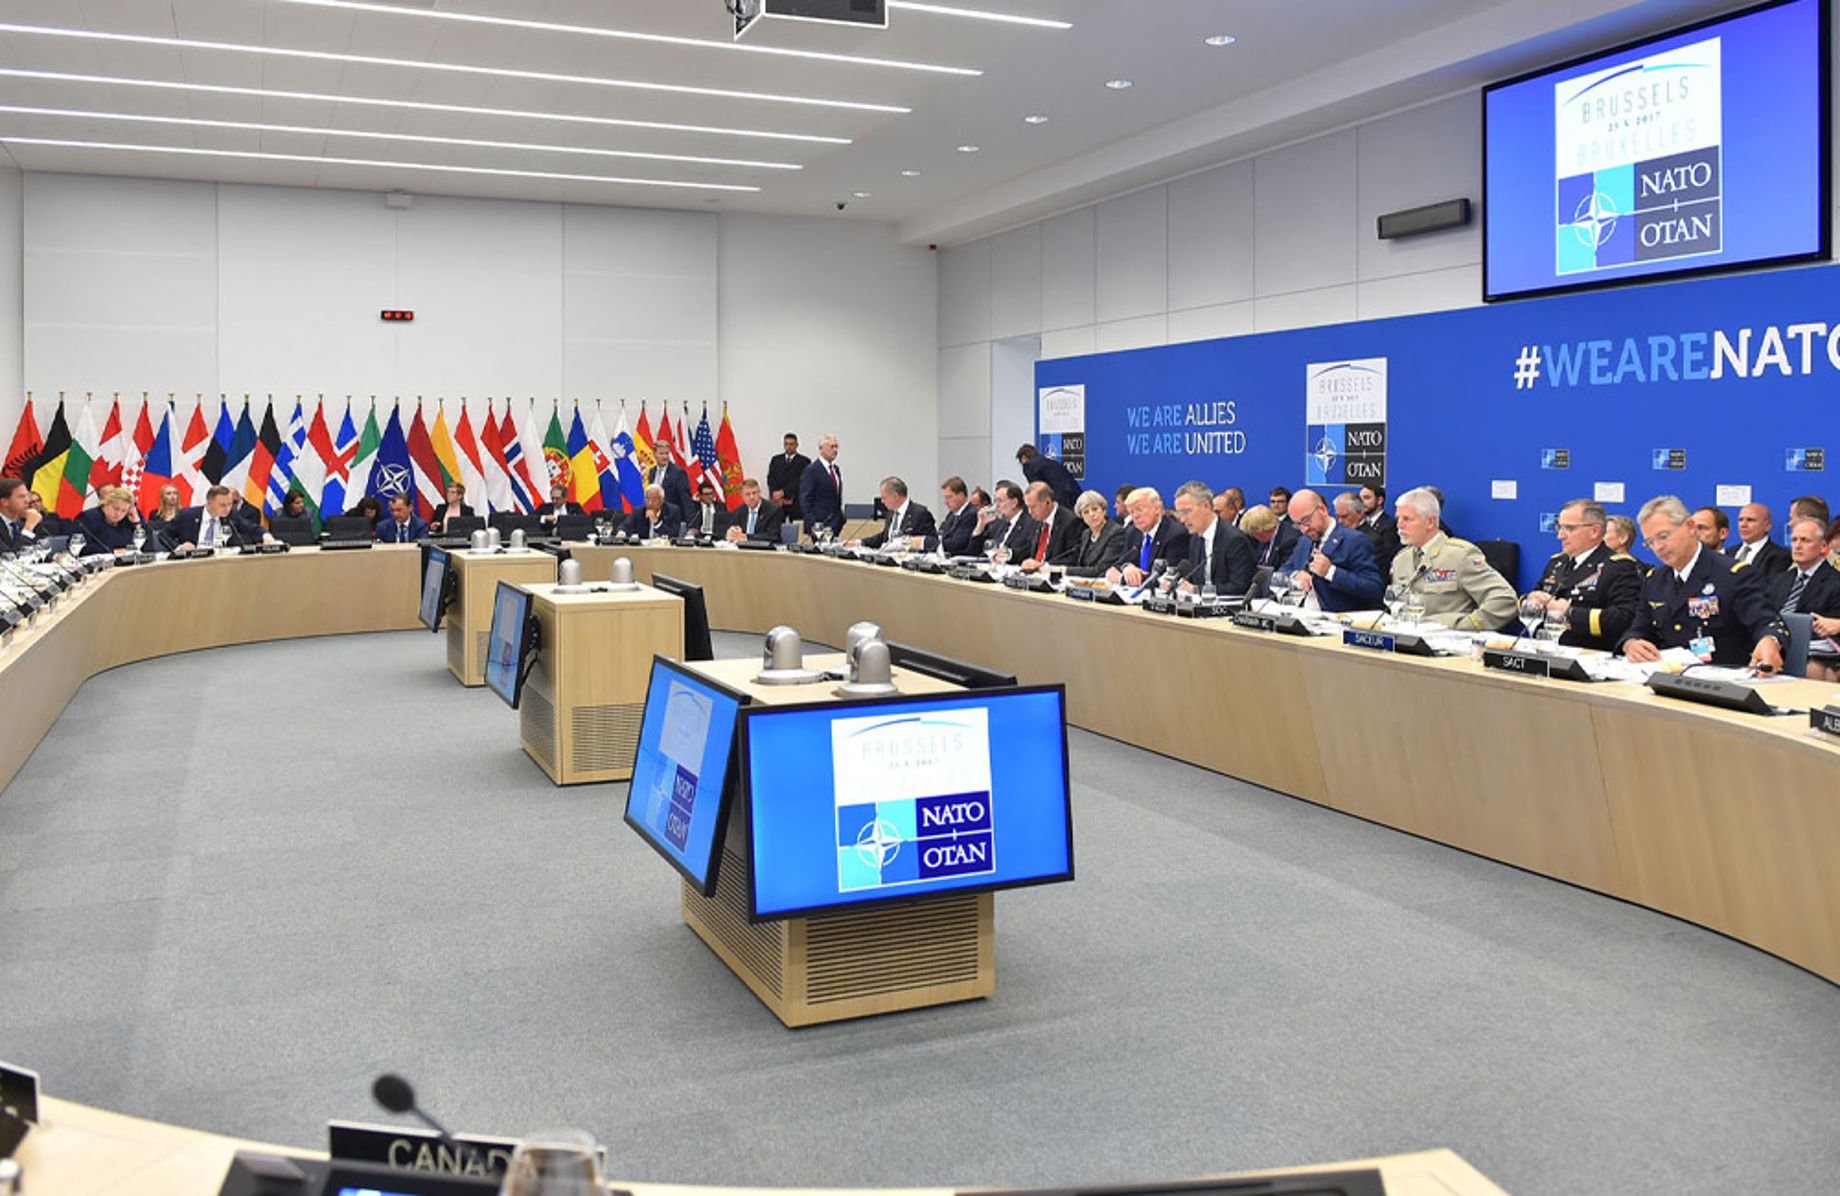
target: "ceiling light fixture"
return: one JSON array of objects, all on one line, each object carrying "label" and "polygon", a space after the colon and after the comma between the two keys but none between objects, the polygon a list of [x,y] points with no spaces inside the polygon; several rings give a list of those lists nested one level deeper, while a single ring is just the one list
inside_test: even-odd
[{"label": "ceiling light fixture", "polygon": [[973,144],[963,144],[956,147],[958,152],[965,154],[970,154],[979,152],[981,147]]},{"label": "ceiling light fixture", "polygon": [[873,193],[865,191],[852,192],[853,198],[861,200],[873,197]]},{"label": "ceiling light fixture", "polygon": [[744,42],[722,41],[507,17],[407,7],[364,0],[282,0],[287,3],[324,8],[426,18],[483,25],[717,50],[810,59],[856,65],[967,76],[980,76],[984,73],[978,69],[777,47]]},{"label": "ceiling light fixture", "polygon": [[1209,46],[1220,47],[1236,44],[1237,38],[1232,35],[1219,34],[1204,38],[1204,43]]},{"label": "ceiling light fixture", "polygon": [[277,153],[143,145],[64,139],[21,137],[0,134],[0,143],[11,145],[29,145],[258,160],[297,162],[318,165],[331,165],[424,171],[653,187],[668,187],[736,192],[759,192],[759,186],[590,175],[513,169]]},{"label": "ceiling light fixture", "polygon": [[443,145],[667,161],[707,165],[800,171],[804,167],[793,163],[609,149],[589,147],[408,134],[316,126],[306,126],[80,110],[0,105],[0,113],[36,116],[69,117],[195,127],[360,138]]},{"label": "ceiling light fixture", "polygon": [[0,68],[0,76],[229,95],[241,95],[267,99],[283,99],[584,124],[674,132],[687,132],[840,145],[853,144],[849,138],[737,128],[639,120],[383,98],[96,75],[52,72],[15,68]]},{"label": "ceiling light fixture", "polygon": [[1108,89],[1117,90],[1125,90],[1133,87],[1133,80],[1122,78],[1108,80],[1105,85]]},{"label": "ceiling light fixture", "polygon": [[1054,29],[1070,29],[1073,25],[1064,21],[992,12],[933,3],[923,3],[916,0],[887,0],[887,8],[979,19],[988,21]]},{"label": "ceiling light fixture", "polygon": [[900,172],[902,177],[909,178],[913,178],[920,177],[922,173],[919,169],[905,169]]},{"label": "ceiling light fixture", "polygon": [[1032,125],[1039,125],[1049,123],[1050,118],[1046,115],[1042,114],[1031,114],[1024,117],[1025,123]]},{"label": "ceiling light fixture", "polygon": [[627,89],[895,114],[909,114],[913,109],[901,106],[631,80],[397,58],[199,40],[193,39],[60,28],[0,23],[0,33],[48,36],[78,40],[158,46],[410,69]]}]

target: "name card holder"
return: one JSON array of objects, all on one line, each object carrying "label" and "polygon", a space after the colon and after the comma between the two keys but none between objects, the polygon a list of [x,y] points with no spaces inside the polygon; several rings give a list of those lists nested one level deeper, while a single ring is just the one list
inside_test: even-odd
[{"label": "name card holder", "polygon": [[1044,578],[1023,574],[1013,574],[1003,580],[1002,584],[1008,588],[1028,592],[1052,592],[1053,586]]},{"label": "name card holder", "polygon": [[1593,678],[1580,660],[1570,657],[1556,657],[1512,650],[1485,649],[1483,656],[1484,667],[1531,676],[1545,677],[1575,682],[1592,682]]},{"label": "name card holder", "polygon": [[1646,684],[1652,691],[1661,696],[1716,706],[1742,712],[1767,716],[1786,712],[1773,707],[1756,688],[1730,681],[1691,677],[1683,674],[1657,673],[1651,675]]},{"label": "name card holder", "polygon": [[953,579],[968,581],[981,584],[990,584],[998,580],[986,569],[979,566],[954,567],[949,574]]},{"label": "name card holder", "polygon": [[1826,735],[1840,738],[1840,707],[1830,706],[1810,710],[1810,727]]},{"label": "name card holder", "polygon": [[355,539],[353,540],[331,540],[323,541],[320,545],[321,551],[344,551],[374,548],[374,541],[367,539]]},{"label": "name card holder", "polygon": [[1437,653],[1424,638],[1416,634],[1403,632],[1388,632],[1348,628],[1342,632],[1342,644],[1367,650],[1426,657],[1433,656]]},{"label": "name card holder", "polygon": [[1242,610],[1231,617],[1236,626],[1253,630],[1293,636],[1308,636],[1312,634],[1307,626],[1297,614],[1291,611],[1276,613],[1265,611]]},{"label": "name card holder", "polygon": [[239,555],[270,555],[283,554],[289,551],[291,546],[285,543],[273,543],[247,544],[240,547]]},{"label": "name card holder", "polygon": [[[406,1171],[495,1179],[502,1179],[518,1144],[518,1139],[498,1136],[455,1134],[448,1140],[429,1130],[332,1120],[328,1122],[328,1153],[334,1161],[360,1163]],[[597,1147],[598,1163],[604,1174],[607,1164],[605,1147]]]}]

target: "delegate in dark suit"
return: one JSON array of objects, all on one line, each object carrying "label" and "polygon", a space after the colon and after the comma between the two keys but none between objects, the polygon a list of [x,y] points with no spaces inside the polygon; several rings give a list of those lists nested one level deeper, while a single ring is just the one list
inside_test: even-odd
[{"label": "delegate in dark suit", "polygon": [[956,513],[949,512],[939,521],[933,545],[949,556],[959,556],[970,555],[973,551],[972,544],[976,531],[977,507],[967,500]]},{"label": "delegate in dark suit", "polygon": [[[1829,561],[1823,560],[1816,564],[1794,607],[1796,612],[1831,618],[1840,617],[1840,572]],[[1801,571],[1791,566],[1767,578],[1767,600],[1771,610],[1782,611],[1786,609],[1788,597]]]},{"label": "delegate in dark suit", "polygon": [[795,520],[800,519],[799,500],[799,489],[805,471],[811,464],[810,458],[796,452],[789,455],[784,453],[776,455],[768,467],[767,484],[770,504],[779,505],[770,498],[774,494],[783,494],[790,503],[790,509],[783,513]]},{"label": "delegate in dark suit", "polygon": [[801,477],[797,500],[809,531],[818,527],[829,527],[833,534],[840,532],[844,524],[840,471],[834,480],[831,470],[835,467],[819,459],[808,466]]},{"label": "delegate in dark suit", "polygon": [[1767,580],[1775,578],[1777,574],[1788,569],[1791,564],[1791,556],[1786,548],[1765,538],[1759,542],[1758,548],[1746,558],[1743,554],[1744,546],[1741,542],[1727,554],[1736,562],[1744,559]]},{"label": "delegate in dark suit", "polygon": [[1197,587],[1212,584],[1220,595],[1243,595],[1250,589],[1255,572],[1253,549],[1255,545],[1251,538],[1217,518],[1213,525],[1213,548],[1211,561],[1203,559],[1207,551],[1207,536],[1190,533],[1188,559],[1194,566],[1188,577]]},{"label": "delegate in dark suit", "polygon": [[559,516],[579,516],[586,513],[580,502],[567,501],[559,504],[551,502],[540,505],[535,513],[540,522],[553,523]]},{"label": "delegate in dark suit", "polygon": [[701,503],[692,505],[685,520],[684,535],[693,534],[719,540],[725,537],[731,519],[723,503],[718,501],[706,506]]},{"label": "delegate in dark suit", "polygon": [[1554,555],[1544,566],[1537,589],[1571,604],[1565,616],[1567,629],[1561,637],[1560,644],[1608,650],[1613,649],[1633,621],[1642,602],[1643,574],[1636,560],[1601,543],[1580,561],[1563,552]]},{"label": "delegate in dark suit", "polygon": [[13,521],[0,517],[0,553],[19,553],[35,547],[45,535],[42,520],[37,528],[30,531],[26,530],[22,520],[18,526],[18,532],[15,534]]},{"label": "delegate in dark suit", "polygon": [[1077,562],[1068,566],[1067,575],[1078,577],[1102,577],[1110,569],[1126,562],[1127,536],[1124,527],[1109,521],[1103,524],[1097,538],[1093,536],[1089,528],[1082,527],[1079,539],[1080,554]]},{"label": "delegate in dark suit", "polygon": [[1253,545],[1255,567],[1283,568],[1294,552],[1299,533],[1295,525],[1289,522],[1280,522],[1269,541],[1261,545],[1255,538]]},{"label": "delegate in dark suit", "polygon": [[936,536],[937,529],[934,517],[927,507],[911,500],[899,512],[899,527],[896,526],[897,511],[891,511],[881,531],[863,539],[863,547],[877,549],[888,543],[891,536],[901,540],[912,536],[924,537],[929,544]]},{"label": "delegate in dark suit", "polygon": [[[202,547],[201,535],[205,518],[204,507],[187,507],[178,512],[162,533],[169,551],[187,543]],[[227,542],[234,545],[259,542],[261,536],[250,537],[232,515],[225,517],[221,522]]]},{"label": "delegate in dark suit", "polygon": [[1125,551],[1124,564],[1134,564],[1147,573],[1156,561],[1174,562],[1187,559],[1189,550],[1189,532],[1172,516],[1165,514],[1157,524],[1153,533],[1148,538],[1151,542],[1147,552],[1145,546],[1146,534],[1134,525],[1124,530],[1125,538]]},{"label": "delegate in dark suit", "polygon": [[131,548],[133,543],[133,532],[136,524],[126,517],[114,524],[109,523],[101,507],[83,511],[74,522],[72,534],[80,534],[86,537],[82,555],[97,555]]},{"label": "delegate in dark suit", "polygon": [[1396,519],[1381,509],[1362,522],[1361,529],[1368,535],[1375,552],[1377,563],[1383,575],[1390,571],[1391,562],[1401,546]]},{"label": "delegate in dark suit", "polygon": [[626,534],[644,539],[665,538],[676,538],[682,533],[682,521],[676,508],[666,503],[655,517],[648,509],[642,508],[630,514],[620,529]]},{"label": "delegate in dark suit", "polygon": [[[446,526],[446,522],[450,515],[448,504],[443,503],[436,507],[430,522],[431,531],[437,534],[444,533]],[[475,517],[476,511],[469,505],[463,502],[459,506],[457,516],[463,518]]]},{"label": "delegate in dark suit", "polygon": [[1787,629],[1778,612],[1769,605],[1762,577],[1750,566],[1733,564],[1728,556],[1701,547],[1683,583],[1666,564],[1656,568],[1645,583],[1638,613],[1618,646],[1623,648],[1630,640],[1644,640],[1663,650],[1672,647],[1692,648],[1694,639],[1709,637],[1712,642],[1711,663],[1734,668],[1748,665],[1756,645],[1766,636],[1776,639],[1780,648],[1788,643]]},{"label": "delegate in dark suit", "polygon": [[1078,561],[1080,553],[1079,537],[1088,533],[1084,524],[1074,516],[1070,507],[1056,505],[1048,517],[1050,525],[1044,551],[1041,534],[1043,529],[1040,521],[1036,521],[1027,542],[1027,550],[1022,559],[1036,559],[1047,565],[1071,565]]},{"label": "delegate in dark suit", "polygon": [[762,501],[757,508],[750,508],[744,504],[731,513],[729,525],[730,529],[739,529],[745,539],[770,543],[779,543],[781,539],[781,529],[787,516],[784,508],[770,501]]},{"label": "delegate in dark suit", "polygon": [[1029,551],[1035,543],[1036,524],[1026,511],[1018,511],[1014,520],[1006,521],[999,516],[982,532],[973,536],[971,552],[980,555],[993,551],[1001,545],[1010,549],[1012,562],[1019,562],[1027,557]]},{"label": "delegate in dark suit", "polygon": [[429,524],[418,515],[411,512],[406,524],[399,524],[393,517],[387,517],[377,525],[376,538],[380,543],[411,543],[426,538],[429,534]]},{"label": "delegate in dark suit", "polygon": [[255,543],[261,541],[263,531],[260,508],[244,501],[239,496],[238,503],[231,513],[230,518],[245,538],[246,542]]},{"label": "delegate in dark suit", "polygon": [[1058,505],[1071,511],[1078,500],[1080,490],[1078,482],[1064,464],[1037,452],[1022,461],[1022,470],[1025,478],[1029,483],[1042,482],[1048,485],[1055,496]]},{"label": "delegate in dark suit", "polygon": [[[1376,609],[1380,607],[1384,589],[1371,541],[1364,533],[1336,524],[1329,529],[1319,548],[1334,566],[1330,578],[1314,577],[1312,587],[1324,612]],[[1285,567],[1292,571],[1308,571],[1312,555],[1319,546],[1308,537],[1300,536]]]}]

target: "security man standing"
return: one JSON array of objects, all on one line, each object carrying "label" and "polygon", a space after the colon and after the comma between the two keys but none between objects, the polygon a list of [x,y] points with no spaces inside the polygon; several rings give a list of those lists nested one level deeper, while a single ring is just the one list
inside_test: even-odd
[{"label": "security man standing", "polygon": [[1440,527],[1441,504],[1429,488],[1415,488],[1398,497],[1395,506],[1398,532],[1402,547],[1391,564],[1392,584],[1422,596],[1426,621],[1465,631],[1493,631],[1506,625],[1515,615],[1519,605],[1514,587],[1491,566],[1473,543],[1446,535]]},{"label": "security man standing", "polygon": [[1633,621],[1642,601],[1643,575],[1639,564],[1630,554],[1614,552],[1604,541],[1608,516],[1601,505],[1589,499],[1574,499],[1560,510],[1556,531],[1562,549],[1543,566],[1539,587],[1527,597],[1545,608],[1548,619],[1562,621],[1567,628],[1559,642],[1563,645],[1612,650]]},{"label": "security man standing", "polygon": [[1661,562],[1645,582],[1642,605],[1619,645],[1629,660],[1641,663],[1657,661],[1665,648],[1685,647],[1702,662],[1731,667],[1751,666],[1764,673],[1781,672],[1789,632],[1779,614],[1768,606],[1763,579],[1755,567],[1737,563],[1707,547],[1696,537],[1691,515],[1677,496],[1651,498],[1637,514],[1644,540]]}]

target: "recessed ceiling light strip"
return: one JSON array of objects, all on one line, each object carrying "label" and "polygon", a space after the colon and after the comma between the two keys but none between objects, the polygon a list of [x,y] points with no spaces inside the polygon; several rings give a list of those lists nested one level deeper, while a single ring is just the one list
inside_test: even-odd
[{"label": "recessed ceiling light strip", "polygon": [[77,140],[11,136],[0,133],[0,144],[27,145],[230,158],[423,171],[652,187],[665,187],[736,192],[759,192],[759,186],[564,173],[501,168],[479,167],[264,152],[157,146]]},{"label": "recessed ceiling light strip", "polygon": [[970,18],[1042,28],[1061,29],[1072,29],[1071,23],[1059,20],[1013,15],[932,3],[923,3],[916,0],[887,0],[887,8]]},{"label": "recessed ceiling light strip", "polygon": [[0,77],[10,77],[245,96],[267,99],[284,99],[583,124],[673,132],[686,132],[838,145],[852,144],[851,138],[665,122],[418,101],[137,78],[43,71],[19,68],[0,68]]},{"label": "recessed ceiling light strip", "polygon": [[0,113],[121,121],[193,127],[385,140],[428,144],[654,160],[709,165],[784,170],[803,170],[800,164],[534,143],[527,143],[382,132],[353,129],[219,120],[83,110],[0,105]]},{"label": "recessed ceiling light strip", "polygon": [[906,114],[913,110],[902,106],[621,79],[385,57],[159,36],[70,29],[6,23],[0,25],[0,33],[49,36],[69,39],[159,46],[411,69],[625,89],[894,114]]},{"label": "recessed ceiling light strip", "polygon": [[724,41],[507,17],[429,9],[413,9],[396,4],[378,3],[367,0],[282,0],[282,2],[315,7],[423,18],[511,28],[661,44],[684,47],[826,61],[844,64],[966,76],[982,76],[979,69],[761,45],[756,43]]}]

